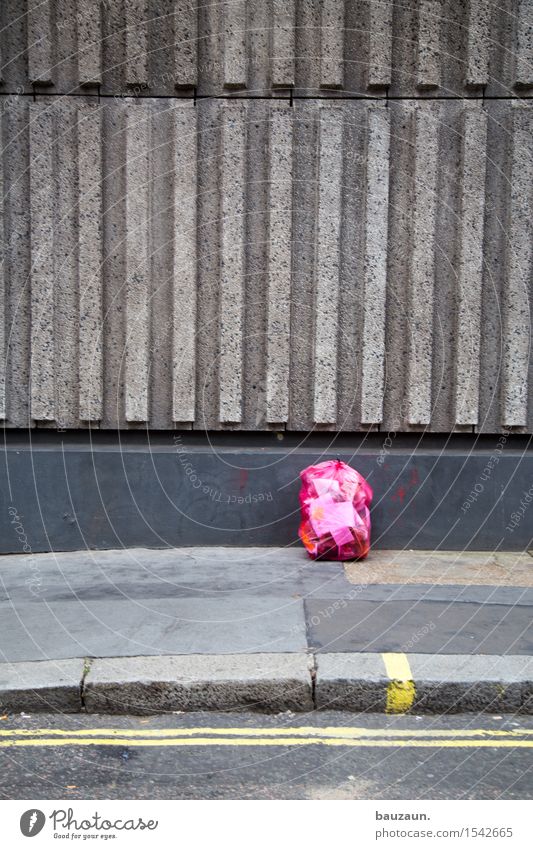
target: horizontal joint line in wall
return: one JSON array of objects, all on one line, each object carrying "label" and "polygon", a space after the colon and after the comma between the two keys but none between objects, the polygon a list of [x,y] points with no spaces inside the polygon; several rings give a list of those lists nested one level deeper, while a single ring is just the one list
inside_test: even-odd
[{"label": "horizontal joint line in wall", "polygon": [[180,101],[217,100],[231,102],[258,100],[265,101],[278,101],[290,103],[297,101],[337,102],[342,101],[383,101],[384,103],[392,101],[433,101],[437,102],[450,101],[462,101],[466,102],[485,101],[526,101],[533,100],[533,94],[506,96],[501,95],[491,96],[482,95],[468,96],[457,95],[445,96],[409,96],[385,94],[381,95],[372,94],[364,95],[339,95],[332,97],[320,95],[241,95],[234,97],[206,94],[191,94],[186,96],[154,94],[139,95],[124,93],[79,92],[11,91],[1,91],[0,97],[28,97],[35,101],[44,98],[54,97],[58,98],[69,97],[81,99],[140,100],[175,100]]}]

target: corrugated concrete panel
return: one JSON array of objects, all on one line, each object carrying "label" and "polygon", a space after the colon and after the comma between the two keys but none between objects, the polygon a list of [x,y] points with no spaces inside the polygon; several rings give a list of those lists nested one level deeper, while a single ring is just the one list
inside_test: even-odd
[{"label": "corrugated concrete panel", "polygon": [[56,421],[56,390],[55,371],[56,363],[55,302],[54,233],[55,203],[58,188],[54,184],[54,148],[56,113],[50,105],[43,101],[31,104],[29,117],[30,191],[29,200],[31,228],[30,250],[31,255],[31,368],[29,392],[31,400],[31,417],[37,421]]},{"label": "corrugated concrete panel", "polygon": [[391,85],[392,73],[392,26],[393,4],[389,2],[369,3],[369,19],[368,24],[369,34],[368,57],[368,70],[367,85],[369,89],[387,88]]},{"label": "corrugated concrete panel", "polygon": [[527,89],[533,87],[533,4],[532,0],[519,0],[518,11],[518,16],[516,26],[516,64],[514,73],[515,85],[518,89]]},{"label": "corrugated concrete panel", "polygon": [[150,311],[151,253],[150,238],[151,226],[150,205],[152,144],[151,137],[151,112],[149,103],[129,101],[127,108],[124,169],[126,173],[125,200],[126,227],[125,278],[126,341],[124,354],[126,418],[128,422],[146,422],[150,419],[148,409],[150,328],[149,315]]},{"label": "corrugated concrete panel", "polygon": [[150,19],[155,16],[147,0],[127,0],[124,4],[125,14],[125,35],[126,39],[125,74],[125,82],[127,86],[144,88],[148,83],[148,42],[147,33]]},{"label": "corrugated concrete panel", "polygon": [[[531,332],[533,317],[533,273],[531,251],[531,170],[532,166],[531,133],[532,108],[524,104],[516,104],[516,109],[501,101],[496,101],[488,105],[486,206],[487,210],[485,226],[481,353],[480,358],[480,419],[477,431],[488,432],[508,427],[523,428],[516,422],[524,422],[527,413],[527,431],[531,432],[533,426]],[[500,167],[495,168],[490,164],[499,157]]]},{"label": "corrugated concrete panel", "polygon": [[433,103],[416,107],[412,117],[414,122],[414,200],[412,238],[409,269],[409,291],[407,301],[409,320],[408,324],[407,421],[410,425],[430,425],[432,410],[432,384],[435,265],[438,177],[439,141],[438,114]]},{"label": "corrugated concrete panel", "polygon": [[290,343],[292,228],[293,121],[292,111],[283,105],[271,106],[269,120],[269,204],[267,322],[266,403],[266,422],[271,423],[287,423],[289,413]]},{"label": "corrugated concrete panel", "polygon": [[[54,320],[56,405],[55,420],[65,426],[79,421],[78,395],[79,391],[79,368],[65,368],[65,364],[79,363],[79,275],[80,259],[77,253],[79,246],[79,230],[78,137],[77,133],[78,123],[77,104],[69,104],[65,98],[55,107],[56,137],[53,143],[54,168],[56,176],[53,228],[54,278]],[[93,246],[98,253],[98,241]]]},{"label": "corrugated concrete panel", "polygon": [[219,366],[219,419],[221,423],[240,423],[242,419],[243,339],[245,260],[246,168],[247,103],[232,103],[224,107],[221,119],[222,141],[220,161],[220,219],[221,241],[220,265]]},{"label": "corrugated concrete panel", "polygon": [[383,419],[383,403],[385,368],[385,339],[389,190],[390,110],[382,106],[368,110],[367,148],[366,167],[366,188],[365,253],[362,355],[361,422],[381,423]]},{"label": "corrugated concrete panel", "polygon": [[510,182],[512,186],[508,224],[508,242],[506,283],[503,294],[503,324],[504,334],[503,361],[503,384],[502,413],[503,425],[523,427],[527,426],[528,402],[528,367],[530,362],[532,341],[531,314],[531,293],[533,246],[533,207],[532,196],[533,174],[533,138],[531,130],[531,107],[513,103],[511,123],[512,145]]},{"label": "corrugated concrete panel", "polygon": [[6,384],[5,415],[8,423],[25,428],[30,424],[29,395],[29,381],[31,333],[31,298],[30,285],[31,253],[28,247],[30,236],[30,217],[28,207],[30,186],[28,130],[30,102],[23,100],[16,109],[2,115],[3,142],[2,153],[4,181],[4,193],[2,199],[4,218],[4,263],[6,358],[5,362]]},{"label": "corrugated concrete panel", "polygon": [[345,0],[321,0],[320,7],[320,88],[325,89],[333,89],[342,88],[344,83],[344,40],[345,30],[344,26],[345,14]]},{"label": "corrugated concrete panel", "polygon": [[175,83],[177,88],[190,88],[196,86],[198,82],[198,4],[197,0],[175,0],[173,21],[174,25],[174,42],[175,46],[174,59]]},{"label": "corrugated concrete panel", "polygon": [[4,64],[2,75],[4,90],[47,90],[60,93],[90,91],[126,96],[134,92],[148,96],[171,95],[193,96],[195,87],[200,94],[226,96],[289,94],[289,89],[314,96],[385,94],[388,87],[394,96],[466,97],[478,94],[519,96],[532,87],[532,0],[503,0],[497,4],[486,0],[418,0],[407,4],[401,0],[272,0],[232,0],[216,3],[200,3],[195,0],[121,0],[100,3],[95,0],[7,0],[3,5],[0,50]]},{"label": "corrugated concrete panel", "polygon": [[246,5],[245,0],[227,0],[223,4],[224,66],[224,86],[231,88],[246,88],[247,74],[247,59],[246,52],[247,48],[246,31]]},{"label": "corrugated concrete panel", "polygon": [[27,39],[28,73],[29,82],[38,85],[47,85],[52,83],[54,74],[54,57],[55,38],[53,33],[52,10],[52,0],[28,0],[27,15]]},{"label": "corrugated concrete panel", "polygon": [[293,86],[295,81],[295,14],[296,0],[272,0],[272,49],[271,76],[273,88],[289,88]]},{"label": "corrugated concrete panel", "polygon": [[489,82],[489,65],[492,0],[469,0],[468,7],[468,20],[466,66],[465,85],[471,87],[486,87]]},{"label": "corrugated concrete panel", "polygon": [[314,381],[313,404],[313,423],[320,425],[334,425],[337,419],[338,322],[338,315],[340,276],[340,232],[342,211],[343,110],[337,106],[323,106],[319,109],[318,148],[318,178],[316,208],[315,276],[315,294],[313,307],[314,319],[314,354],[313,361]]},{"label": "corrugated concrete panel", "polygon": [[462,131],[462,184],[461,189],[459,262],[457,270],[458,295],[457,300],[457,349],[455,379],[455,422],[459,425],[479,425],[479,378],[483,268],[483,252],[485,205],[486,153],[487,115],[478,103],[464,108]]},{"label": "corrugated concrete panel", "polygon": [[96,86],[102,83],[102,34],[100,8],[100,0],[87,0],[77,4],[77,34],[79,47],[78,56],[78,74],[80,86]]},{"label": "corrugated concrete panel", "polygon": [[78,177],[78,229],[79,339],[79,416],[82,421],[101,421],[103,413],[103,303],[102,270],[103,261],[102,248],[102,109],[96,104],[83,103],[78,106],[77,125],[78,148],[77,153]]},{"label": "corrugated concrete panel", "polygon": [[4,246],[5,420],[7,426],[113,427],[353,430],[379,426],[383,430],[532,430],[531,327],[531,107],[521,102],[402,101],[298,102],[203,100],[56,98],[40,96],[35,103],[19,97],[3,113]]},{"label": "corrugated concrete panel", "polygon": [[417,88],[422,89],[436,89],[440,88],[441,74],[440,59],[441,49],[440,44],[441,38],[442,0],[420,0],[418,8],[417,57]]},{"label": "corrugated concrete panel", "polygon": [[173,411],[172,417],[175,422],[188,423],[195,420],[196,334],[197,319],[196,296],[196,275],[197,251],[196,245],[197,225],[196,195],[197,187],[197,128],[196,124],[197,110],[188,102],[178,102],[171,113],[174,133],[173,157],[174,179],[173,211],[174,215],[173,270],[172,381]]}]

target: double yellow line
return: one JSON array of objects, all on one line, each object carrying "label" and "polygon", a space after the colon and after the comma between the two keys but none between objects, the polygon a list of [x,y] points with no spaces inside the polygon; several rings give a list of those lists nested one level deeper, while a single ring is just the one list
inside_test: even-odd
[{"label": "double yellow line", "polygon": [[419,747],[430,748],[483,747],[514,748],[533,747],[533,730],[441,729],[424,730],[414,729],[386,729],[355,727],[332,727],[299,726],[283,728],[247,727],[240,728],[230,727],[212,728],[206,727],[151,729],[93,728],[85,729],[18,729],[0,730],[0,747],[93,746],[149,747],[232,746],[302,746],[317,745],[355,747]]}]

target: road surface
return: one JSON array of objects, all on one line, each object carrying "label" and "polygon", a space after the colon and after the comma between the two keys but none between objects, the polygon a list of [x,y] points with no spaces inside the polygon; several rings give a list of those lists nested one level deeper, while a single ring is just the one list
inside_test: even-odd
[{"label": "road surface", "polygon": [[533,717],[457,715],[416,717],[324,712],[269,716],[254,714],[188,713],[147,717],[76,715],[43,715],[1,717],[0,732],[1,797],[8,799],[148,799],[521,799],[533,797],[532,775]]}]

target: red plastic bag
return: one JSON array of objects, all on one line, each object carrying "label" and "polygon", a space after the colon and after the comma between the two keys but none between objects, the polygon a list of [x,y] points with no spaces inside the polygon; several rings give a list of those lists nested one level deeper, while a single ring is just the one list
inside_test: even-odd
[{"label": "red plastic bag", "polygon": [[299,529],[299,535],[311,559],[345,560],[361,559],[367,556],[370,546],[370,531],[371,527],[369,508],[373,495],[372,489],[362,475],[340,460],[329,460],[304,469],[300,474],[302,486],[299,494],[302,519]]}]

